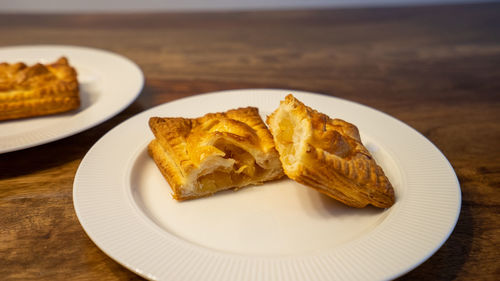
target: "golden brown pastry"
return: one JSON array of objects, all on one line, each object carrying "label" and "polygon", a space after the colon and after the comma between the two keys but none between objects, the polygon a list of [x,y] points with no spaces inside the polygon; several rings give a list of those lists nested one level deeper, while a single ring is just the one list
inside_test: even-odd
[{"label": "golden brown pastry", "polygon": [[288,95],[276,110],[266,119],[275,141],[285,173],[290,178],[298,182],[314,188],[321,192],[350,206],[360,208],[369,204],[382,208],[387,208],[394,204],[395,199],[393,187],[385,175],[381,167],[377,165],[370,152],[362,145],[357,127],[340,119],[333,119],[308,107],[291,95]]},{"label": "golden brown pastry", "polygon": [[182,200],[196,198],[210,195],[218,191],[234,188],[238,188],[252,184],[260,184],[266,181],[280,178],[284,175],[272,137],[269,131],[260,116],[257,108],[248,107],[230,110],[223,113],[212,113],[196,119],[151,117],[149,121],[149,125],[156,138],[148,146],[149,153],[172,188],[174,200]]},{"label": "golden brown pastry", "polygon": [[23,63],[7,64],[9,63],[0,63],[0,120],[14,119],[52,114],[57,113],[64,112],[78,108],[80,106],[79,89],[77,78],[77,74],[74,68],[69,65],[66,57],[62,57],[55,62],[47,65],[38,63],[31,66],[28,66]]}]

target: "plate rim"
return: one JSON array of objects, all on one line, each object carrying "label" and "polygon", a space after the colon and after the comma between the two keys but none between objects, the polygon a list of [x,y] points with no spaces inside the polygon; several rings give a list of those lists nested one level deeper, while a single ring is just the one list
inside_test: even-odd
[{"label": "plate rim", "polygon": [[[0,154],[22,150],[57,141],[82,132],[103,123],[117,115],[124,110],[137,99],[143,90],[145,83],[145,78],[142,69],[133,61],[129,58],[121,54],[113,52],[109,50],[85,46],[69,45],[47,44],[35,44],[31,45],[16,45],[0,46],[0,52],[17,52],[25,50],[27,52],[38,49],[50,50],[52,52],[61,49],[61,55],[69,56],[63,52],[86,52],[99,54],[110,58],[117,59],[126,64],[129,68],[130,73],[136,76],[137,82],[136,88],[128,95],[128,99],[124,99],[120,105],[107,112],[103,112],[100,117],[85,119],[83,124],[76,126],[69,120],[72,116],[62,120],[59,124],[64,122],[71,126],[67,126],[63,129],[58,128],[54,129],[52,125],[48,127],[53,129],[48,131],[42,130],[36,130],[26,133],[19,134],[24,138],[22,142],[16,145],[8,145],[4,147],[0,147]],[[44,56],[40,55],[39,60],[43,60]],[[14,122],[17,120],[5,120],[10,122]],[[78,67],[72,63],[73,67],[78,68]],[[94,104],[92,106],[99,102],[99,100]],[[73,115],[76,116],[81,113]]]},{"label": "plate rim", "polygon": [[[87,157],[92,154],[95,147],[99,146],[99,143],[121,127],[127,125],[135,119],[139,119],[151,112],[161,109],[163,107],[173,106],[177,103],[182,102],[187,102],[203,98],[208,98],[208,95],[221,95],[230,93],[234,94],[243,93],[248,91],[263,92],[267,92],[271,91],[278,92],[284,95],[284,93],[291,93],[299,95],[323,96],[323,98],[355,104],[375,113],[376,114],[381,114],[387,118],[397,122],[404,127],[405,130],[409,130],[418,135],[428,145],[430,144],[442,161],[443,159],[452,173],[447,176],[451,176],[456,192],[457,205],[455,206],[454,215],[449,224],[446,233],[442,233],[442,239],[434,245],[434,248],[425,255],[421,256],[419,262],[414,263],[403,270],[398,271],[396,275],[386,276],[386,278],[395,278],[403,275],[417,267],[435,253],[444,244],[451,234],[459,218],[461,206],[461,195],[459,181],[450,163],[443,154],[433,143],[420,133],[405,123],[381,111],[359,103],[323,94],[295,90],[277,89],[264,89],[244,89],[217,91],[186,97],[166,103],[158,105],[138,114],[123,122],[111,130],[98,141],[89,151],[82,161],[75,176],[73,192],[74,205],[77,216],[85,231],[92,241],[108,255],[116,261],[137,274],[149,279],[156,279],[157,275],[146,272],[117,258],[103,249],[106,245],[101,245],[101,241],[96,241],[92,235],[85,226],[85,224],[78,201],[78,190],[81,178],[81,174],[85,166]],[[232,257],[239,257],[245,259],[260,259],[269,260],[269,257],[248,256],[222,252],[217,254],[228,255]],[[132,154],[135,154],[137,148],[135,148]],[[209,253],[215,250],[208,249]],[[275,259],[276,257],[270,258]]]}]

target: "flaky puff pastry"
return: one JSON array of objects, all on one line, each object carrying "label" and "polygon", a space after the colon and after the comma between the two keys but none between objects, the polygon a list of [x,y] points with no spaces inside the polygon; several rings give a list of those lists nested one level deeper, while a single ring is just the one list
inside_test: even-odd
[{"label": "flaky puff pastry", "polygon": [[74,68],[69,65],[68,60],[64,57],[62,57],[55,62],[50,64],[43,64],[39,63],[29,66],[23,63],[7,64],[9,63],[0,63],[0,120],[14,119],[52,114],[69,111],[80,107],[79,88],[77,78],[77,74]]},{"label": "flaky puff pastry", "polygon": [[394,204],[395,199],[393,187],[380,166],[378,166],[369,152],[362,143],[357,127],[340,119],[333,119],[308,107],[291,95],[287,95],[280,105],[266,120],[275,141],[285,173],[290,178],[298,182],[316,189],[321,192],[350,206],[360,208],[369,204],[382,208],[387,208]]},{"label": "flaky puff pastry", "polygon": [[260,116],[257,108],[249,107],[230,110],[223,113],[211,113],[199,118],[192,119],[180,118],[167,118],[151,117],[148,124],[156,138],[149,143],[148,150],[150,155],[169,184],[173,192],[173,198],[179,201],[207,196],[219,191],[234,188],[238,188],[253,184],[258,184],[284,176],[278,154],[275,148],[272,136]]}]

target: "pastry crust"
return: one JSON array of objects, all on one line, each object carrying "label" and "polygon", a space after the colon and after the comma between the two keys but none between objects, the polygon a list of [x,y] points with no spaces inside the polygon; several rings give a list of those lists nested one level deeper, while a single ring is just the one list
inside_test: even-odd
[{"label": "pastry crust", "polygon": [[257,108],[249,107],[230,110],[222,113],[211,113],[196,119],[151,117],[149,121],[149,125],[155,137],[148,146],[148,151],[172,189],[174,199],[181,201],[210,195],[218,191],[246,186],[280,178],[284,175],[272,137],[269,131],[260,116]]},{"label": "pastry crust", "polygon": [[280,105],[266,120],[273,135],[285,173],[290,178],[298,182],[316,189],[321,192],[350,206],[360,208],[369,204],[382,208],[387,208],[393,205],[395,198],[393,187],[384,173],[381,167],[377,165],[370,153],[362,143],[357,127],[340,119],[333,119],[308,107],[291,95],[288,95]]},{"label": "pastry crust", "polygon": [[38,63],[31,66],[28,66],[23,63],[7,64],[9,63],[0,63],[0,120],[14,119],[38,116],[65,112],[80,107],[79,88],[77,78],[77,74],[74,68],[69,65],[68,61],[65,57],[61,57],[56,62],[49,64],[42,64]]}]

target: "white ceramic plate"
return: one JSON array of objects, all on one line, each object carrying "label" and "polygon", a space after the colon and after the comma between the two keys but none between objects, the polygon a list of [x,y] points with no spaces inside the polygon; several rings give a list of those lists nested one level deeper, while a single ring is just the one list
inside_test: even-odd
[{"label": "white ceramic plate", "polygon": [[[460,188],[455,174],[448,161],[432,143],[407,125],[383,113],[359,104],[322,95],[286,90],[248,89],[205,94],[179,100],[152,108],[126,121],[109,132],[94,145],[82,161],[74,181],[74,206],[80,222],[91,239],[108,255],[129,269],[146,278],[162,280],[384,280],[398,277],[419,265],[433,254],[446,240],[455,226],[461,205]],[[349,208],[313,190],[287,179],[239,190],[223,192],[210,197],[179,203],[170,197],[170,188],[147,153],[147,144],[153,137],[148,127],[148,119],[153,116],[173,116],[194,117],[238,107],[257,106],[263,117],[271,113],[287,93],[292,93],[306,104],[320,111],[356,124],[360,130],[363,141],[394,184],[397,201],[390,209],[382,210],[371,207],[361,209]]]},{"label": "white ceramic plate", "polygon": [[0,121],[0,153],[13,151],[48,143],[80,132],[107,120],[120,112],[133,102],[142,90],[144,79],[142,72],[136,64],[121,55],[102,50],[83,47],[49,45],[0,47],[0,62],[24,62],[29,65],[39,62],[44,63],[50,63],[65,55],[77,71],[80,88],[81,106],[78,110],[65,113],[24,119]]}]

